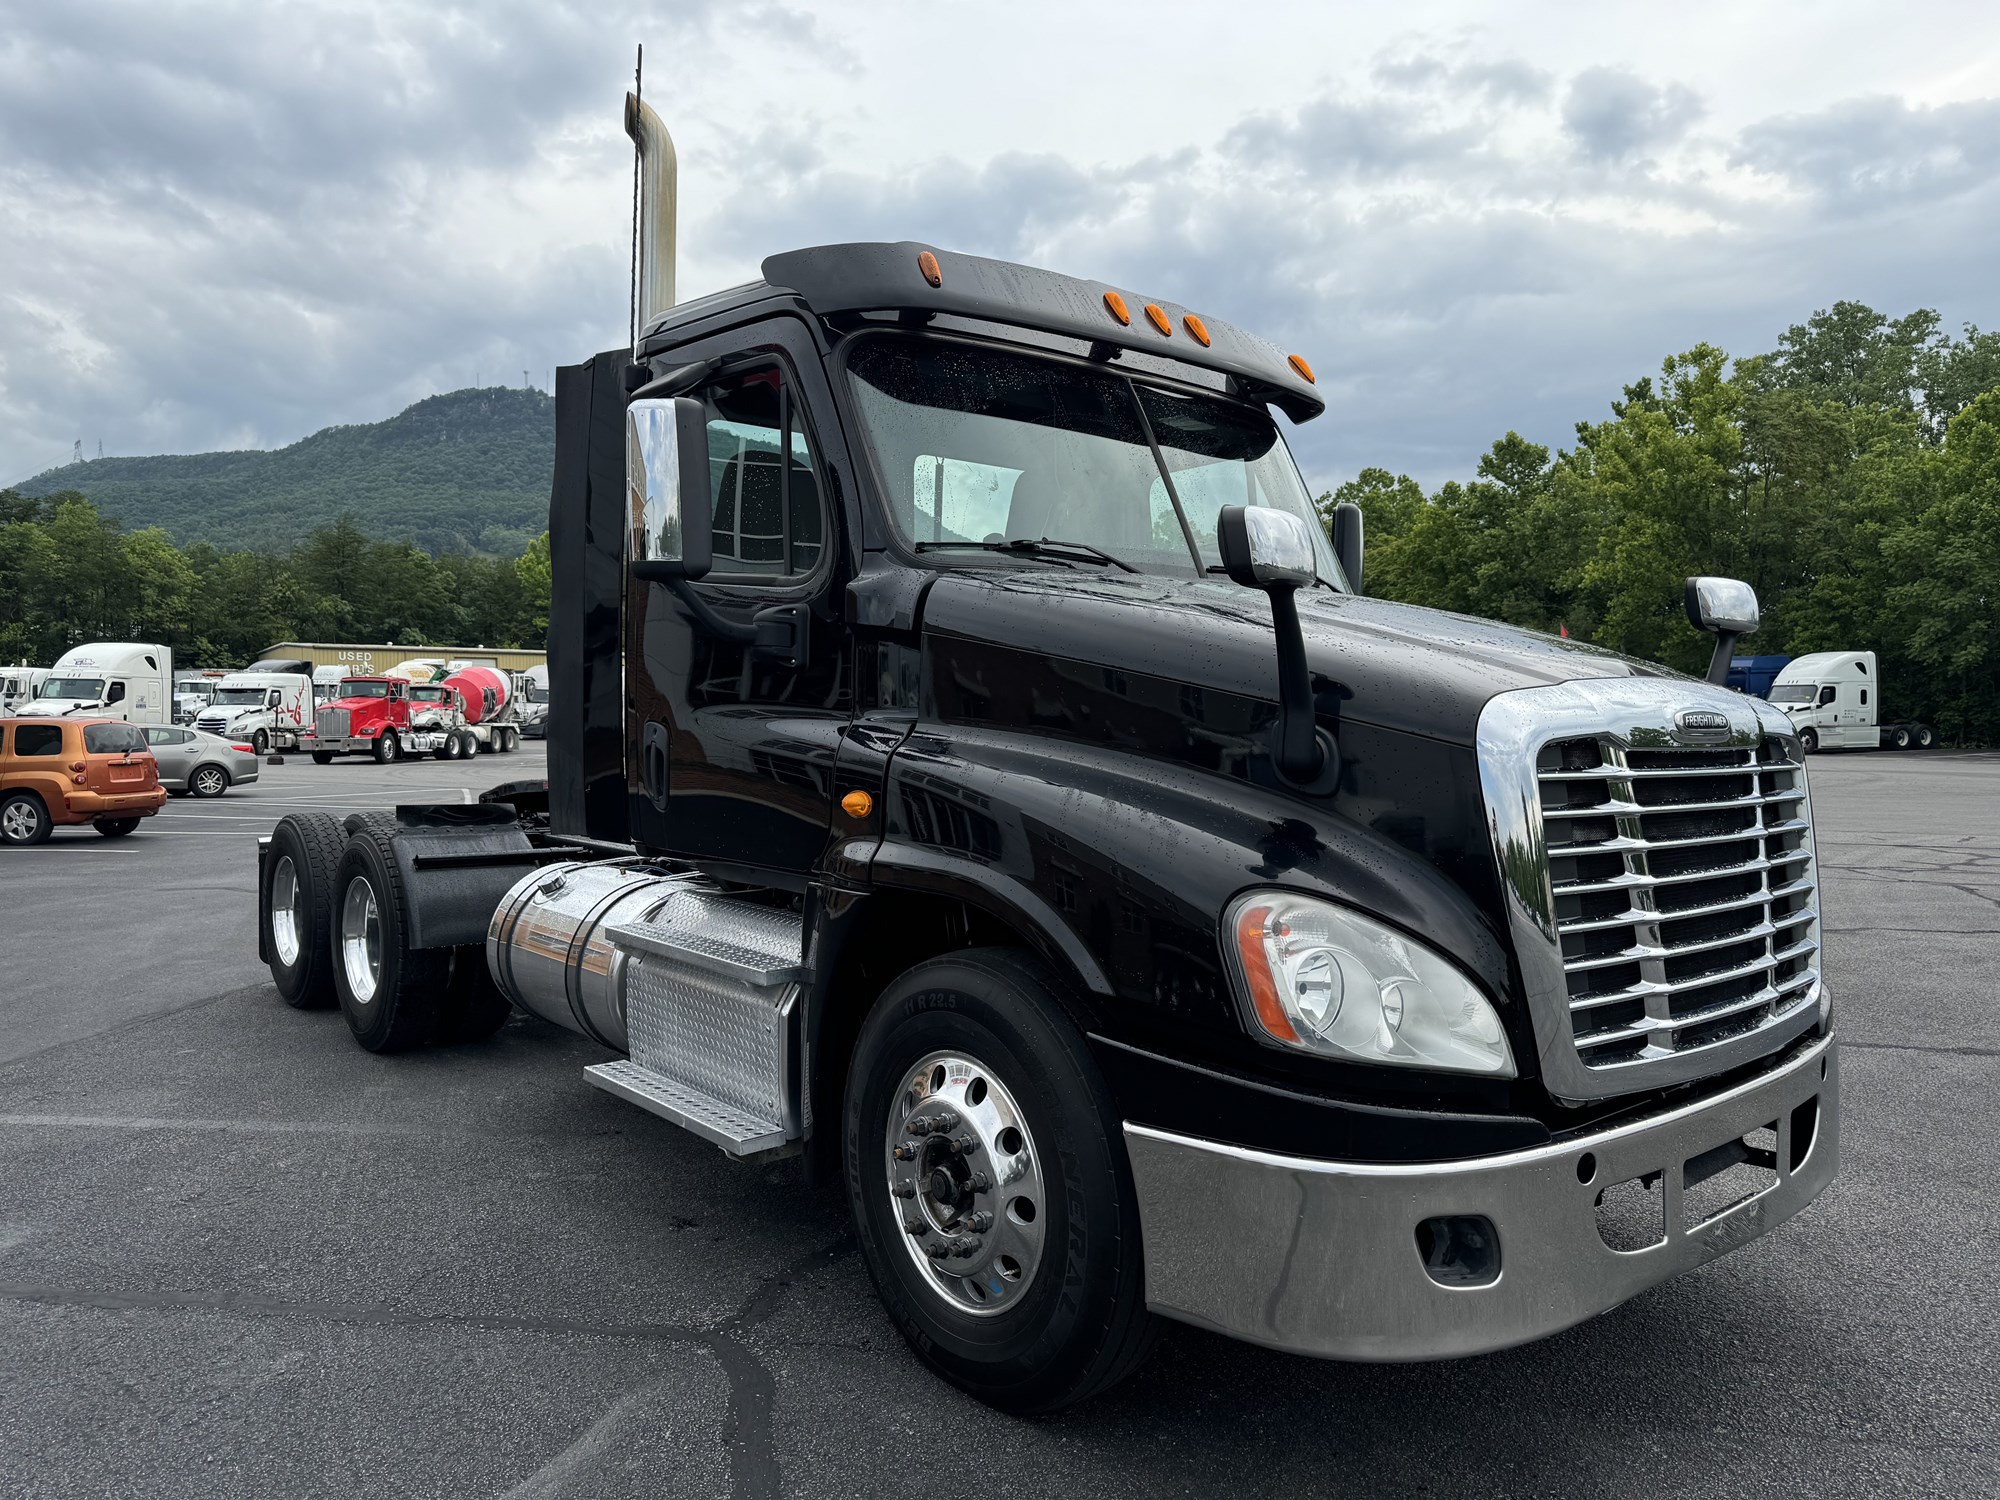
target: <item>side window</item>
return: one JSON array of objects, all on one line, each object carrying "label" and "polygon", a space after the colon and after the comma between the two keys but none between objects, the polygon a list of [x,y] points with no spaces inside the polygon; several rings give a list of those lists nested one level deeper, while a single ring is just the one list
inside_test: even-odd
[{"label": "side window", "polygon": [[162,745],[178,743],[178,731],[164,728],[146,728],[145,737],[148,743],[152,745]]},{"label": "side window", "polygon": [[49,724],[24,724],[16,726],[14,733],[15,743],[14,752],[17,757],[54,756],[61,754],[62,742],[62,726]]},{"label": "side window", "polygon": [[1822,688],[1818,701],[1819,706],[1829,705],[1833,703],[1835,698],[1835,688],[1831,684]]},{"label": "side window", "polygon": [[700,392],[707,414],[708,451],[714,518],[712,577],[786,578],[808,574],[818,565],[824,547],[824,521],[810,444],[785,370],[775,365],[725,377]]},{"label": "side window", "polygon": [[125,683],[115,680],[110,683],[104,700],[107,705],[122,701],[125,696]]}]

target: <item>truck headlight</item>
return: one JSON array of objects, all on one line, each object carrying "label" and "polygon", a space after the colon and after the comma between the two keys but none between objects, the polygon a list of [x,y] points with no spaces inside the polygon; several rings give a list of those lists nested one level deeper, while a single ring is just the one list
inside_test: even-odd
[{"label": "truck headlight", "polygon": [[1287,892],[1263,891],[1240,896],[1228,909],[1225,944],[1257,1029],[1279,1045],[1353,1061],[1514,1078],[1516,1071],[1500,1016],[1478,987],[1444,956],[1395,930],[1331,902]]}]

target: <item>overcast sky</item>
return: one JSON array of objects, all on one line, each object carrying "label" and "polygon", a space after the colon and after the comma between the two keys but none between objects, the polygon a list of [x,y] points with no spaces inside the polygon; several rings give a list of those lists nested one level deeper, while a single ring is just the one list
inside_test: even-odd
[{"label": "overcast sky", "polygon": [[0,0],[0,483],[86,455],[283,445],[329,423],[377,420],[436,390],[533,378],[626,338],[630,157],[619,119],[635,41],[647,43],[647,90],[680,147],[683,297],[750,279],[769,251],[841,239],[915,239],[1113,281],[1241,323],[1310,358],[1332,404],[1292,438],[1315,488],[1375,462],[1434,482],[1465,473],[1506,429],[1555,445],[1666,354],[1706,339],[1739,354],[1768,349],[1785,326],[1840,298],[2000,325],[2000,7],[1992,4],[1515,4],[1013,0],[784,4],[769,0],[438,5]]}]

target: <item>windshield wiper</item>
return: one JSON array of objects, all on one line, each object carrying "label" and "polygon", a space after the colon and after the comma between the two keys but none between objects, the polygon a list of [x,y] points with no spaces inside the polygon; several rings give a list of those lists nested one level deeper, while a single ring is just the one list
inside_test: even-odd
[{"label": "windshield wiper", "polygon": [[1091,544],[1076,541],[1058,540],[1044,537],[1039,539],[1021,538],[1003,541],[936,541],[915,543],[917,552],[946,549],[969,549],[1037,556],[1063,561],[1090,561],[1114,566],[1128,573],[1139,573],[1139,568]]}]

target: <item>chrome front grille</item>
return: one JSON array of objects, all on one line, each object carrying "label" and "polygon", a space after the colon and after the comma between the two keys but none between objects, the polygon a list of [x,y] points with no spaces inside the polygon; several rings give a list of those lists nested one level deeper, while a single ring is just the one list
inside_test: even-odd
[{"label": "chrome front grille", "polygon": [[1479,769],[1508,917],[1544,1083],[1557,1098],[1577,1102],[1701,1079],[1777,1052],[1816,1024],[1821,994],[1816,876],[1806,772],[1791,725],[1770,705],[1683,678],[1587,679],[1500,694],[1485,705],[1477,731]]},{"label": "chrome front grille", "polygon": [[350,735],[350,711],[345,709],[329,709],[319,709],[316,715],[316,735],[321,738],[344,739]]},{"label": "chrome front grille", "polygon": [[1607,736],[1551,742],[1538,754],[1537,777],[1572,1041],[1584,1066],[1596,1068],[1716,1045],[1778,1021],[1812,1000],[1819,948],[1814,870],[1802,764],[1792,743],[1767,738],[1747,747],[1636,750]]}]

